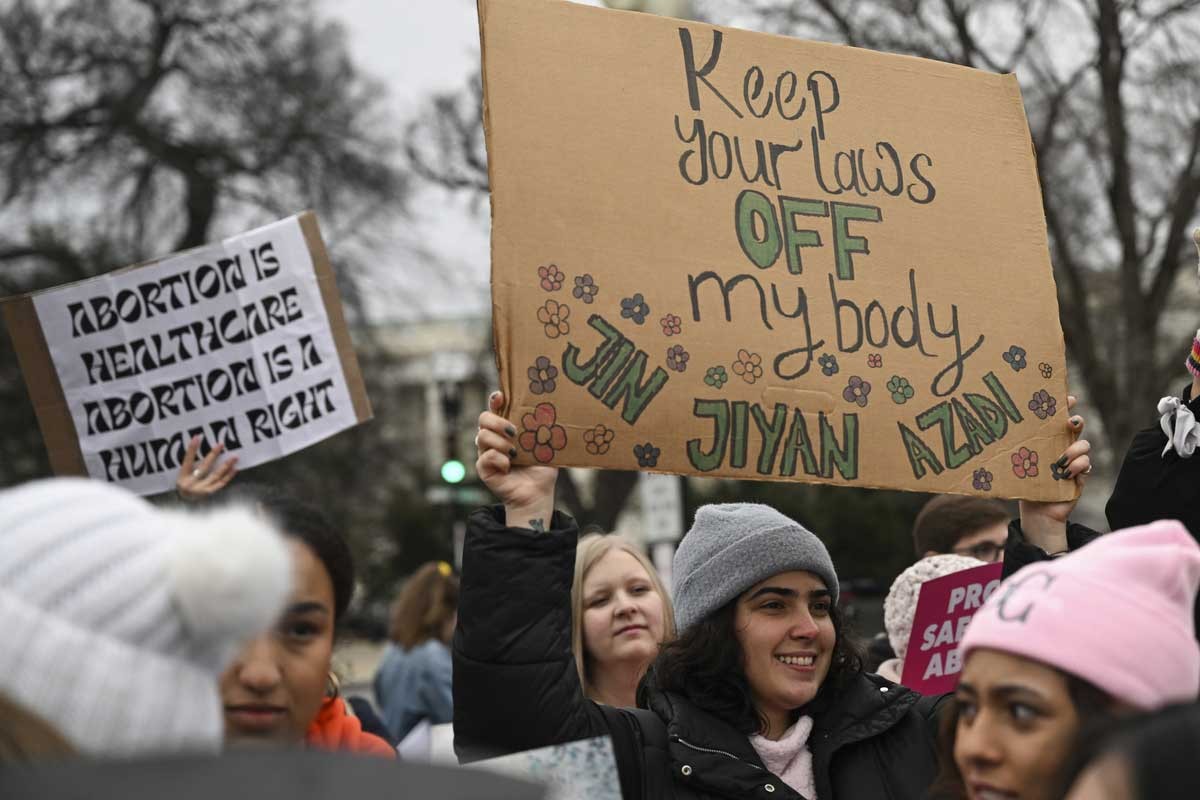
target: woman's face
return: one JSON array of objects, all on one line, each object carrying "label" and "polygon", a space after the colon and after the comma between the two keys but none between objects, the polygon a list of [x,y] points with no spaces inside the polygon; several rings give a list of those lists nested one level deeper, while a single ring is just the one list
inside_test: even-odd
[{"label": "woman's face", "polygon": [[812,701],[829,671],[836,640],[836,633],[831,615],[832,597],[821,578],[807,571],[792,571],[776,575],[751,587],[737,601],[734,623],[735,633],[740,648],[742,664],[757,709],[767,719],[769,727],[763,734],[771,738],[779,738],[787,729],[791,711]]},{"label": "woman's face", "polygon": [[615,547],[593,564],[585,576],[582,584],[584,649],[595,666],[619,662],[644,663],[654,659],[665,634],[663,599],[656,590],[646,570],[634,556]]},{"label": "woman's face", "polygon": [[969,800],[1017,799],[1036,800],[1055,797],[1060,771],[1070,756],[1079,722],[1065,675],[1052,668],[1032,660],[989,649],[974,650],[965,661],[955,696],[960,709],[955,734],[954,759],[962,775]]},{"label": "woman's face", "polygon": [[225,713],[226,741],[229,746],[264,745],[283,746],[301,741],[323,702],[331,663],[334,627],[334,596],[331,578],[321,562],[307,545],[295,539],[289,539],[294,565],[295,584],[286,609],[274,629],[261,635],[246,646],[220,680]]}]

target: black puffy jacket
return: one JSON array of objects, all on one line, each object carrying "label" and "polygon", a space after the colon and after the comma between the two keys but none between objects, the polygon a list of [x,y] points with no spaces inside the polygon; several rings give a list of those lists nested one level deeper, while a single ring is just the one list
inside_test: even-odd
[{"label": "black puffy jacket", "polygon": [[[710,797],[797,798],[801,796],[765,768],[745,735],[676,694],[650,691],[649,710],[622,710],[601,706],[584,698],[571,652],[570,588],[573,576],[577,527],[571,518],[557,513],[546,533],[505,528],[502,507],[480,510],[470,517],[463,560],[463,579],[454,647],[454,701],[455,746],[462,761],[611,734],[625,800]],[[815,721],[809,741],[819,800],[894,800],[923,797],[937,770],[934,746],[937,708],[943,698],[926,698],[877,676],[863,674],[835,695],[821,694],[806,711]]]}]

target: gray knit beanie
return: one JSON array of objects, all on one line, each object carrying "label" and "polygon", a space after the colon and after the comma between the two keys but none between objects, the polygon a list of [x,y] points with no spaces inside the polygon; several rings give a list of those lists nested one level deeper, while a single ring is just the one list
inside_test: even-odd
[{"label": "gray knit beanie", "polygon": [[764,579],[788,571],[803,570],[816,574],[824,581],[836,604],[839,588],[838,580],[826,547],[813,533],[769,506],[751,503],[708,504],[699,508],[692,526],[676,551],[673,562],[675,616],[677,629],[681,633]]}]

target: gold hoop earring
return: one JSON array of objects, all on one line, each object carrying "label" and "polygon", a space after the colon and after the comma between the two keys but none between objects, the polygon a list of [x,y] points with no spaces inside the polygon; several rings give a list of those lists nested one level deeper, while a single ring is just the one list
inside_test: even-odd
[{"label": "gold hoop earring", "polygon": [[340,681],[334,672],[330,671],[327,676],[326,697],[330,699],[337,699],[340,695]]}]

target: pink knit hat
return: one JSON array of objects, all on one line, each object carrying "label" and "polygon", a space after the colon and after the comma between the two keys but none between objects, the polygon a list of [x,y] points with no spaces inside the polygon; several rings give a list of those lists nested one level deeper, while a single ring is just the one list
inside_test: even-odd
[{"label": "pink knit hat", "polygon": [[1146,711],[1174,702],[1195,700],[1200,688],[1200,645],[1196,642],[1193,606],[1200,583],[1200,546],[1179,521],[1161,521],[1104,535],[1068,557],[1029,565],[1006,580],[975,615],[961,645],[964,661],[974,649],[989,648],[1038,661],[1088,681],[1116,699]]}]

